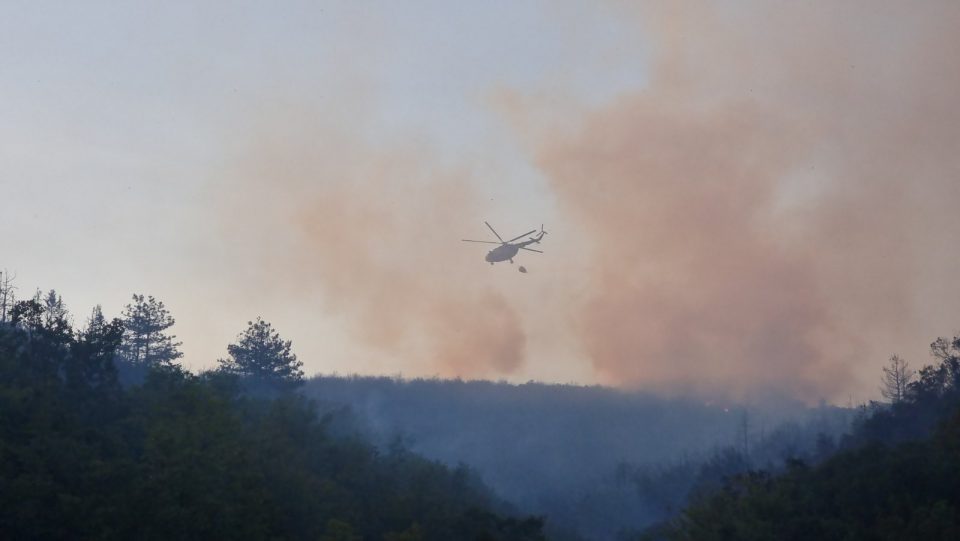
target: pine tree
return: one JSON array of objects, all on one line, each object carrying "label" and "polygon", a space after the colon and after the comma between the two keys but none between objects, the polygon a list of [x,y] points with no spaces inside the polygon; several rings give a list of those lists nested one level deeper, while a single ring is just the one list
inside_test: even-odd
[{"label": "pine tree", "polygon": [[132,303],[127,305],[122,315],[125,330],[123,339],[119,352],[120,357],[128,362],[152,367],[171,365],[183,355],[178,349],[183,343],[175,341],[176,336],[165,332],[176,323],[162,302],[157,301],[154,297],[134,294]]},{"label": "pine tree", "polygon": [[81,334],[84,335],[95,335],[100,334],[102,330],[106,328],[107,322],[102,312],[102,307],[98,304],[92,309],[91,314],[86,323],[86,326]]},{"label": "pine tree", "polygon": [[118,318],[108,321],[103,315],[101,305],[96,305],[92,310],[84,328],[76,333],[71,349],[73,354],[71,360],[67,365],[66,373],[68,383],[75,387],[79,386],[87,389],[116,390],[118,381],[116,368],[113,362],[117,348],[121,342],[125,330],[123,322]]},{"label": "pine tree", "polygon": [[291,351],[291,341],[284,341],[269,323],[258,317],[256,321],[248,322],[248,328],[238,336],[238,341],[228,346],[229,359],[219,359],[222,371],[256,379],[280,386],[296,386],[301,384],[303,379],[302,364]]},{"label": "pine tree", "polygon": [[61,297],[57,294],[55,290],[51,289],[42,299],[39,290],[35,296],[35,300],[44,307],[43,323],[46,328],[53,328],[64,325],[70,326],[70,320],[69,313]]},{"label": "pine tree", "polygon": [[31,333],[43,332],[65,339],[71,337],[73,333],[68,312],[60,296],[56,294],[55,290],[51,290],[44,296],[38,289],[32,299],[25,301],[17,301],[10,312],[10,321],[16,326]]}]

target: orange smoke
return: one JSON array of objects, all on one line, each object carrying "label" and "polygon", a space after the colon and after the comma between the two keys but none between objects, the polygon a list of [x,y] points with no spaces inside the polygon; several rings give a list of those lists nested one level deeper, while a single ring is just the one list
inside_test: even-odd
[{"label": "orange smoke", "polygon": [[[449,376],[484,376],[513,373],[522,363],[526,343],[522,322],[502,293],[492,286],[480,251],[467,249],[457,241],[464,232],[482,229],[469,171],[439,166],[429,152],[414,145],[398,145],[389,150],[361,141],[355,133],[337,131],[326,116],[305,106],[290,114],[269,115],[269,120],[255,127],[256,138],[243,144],[243,156],[230,176],[232,197],[224,202],[230,213],[231,237],[243,239],[243,250],[251,250],[249,262],[262,270],[263,282],[273,291],[288,298],[296,297],[305,311],[312,305],[344,319],[353,339],[386,355],[389,372]],[[329,360],[316,359],[314,366],[324,367]]]},{"label": "orange smoke", "polygon": [[[758,390],[785,392],[809,399],[874,388],[875,368],[888,353],[922,345],[960,319],[960,308],[949,306],[960,290],[945,269],[958,270],[954,244],[960,233],[960,214],[951,209],[960,198],[960,112],[954,97],[960,93],[959,8],[954,2],[908,4],[896,2],[734,5],[713,9],[714,3],[672,3],[641,13],[658,51],[649,88],[582,117],[576,127],[558,136],[555,130],[535,136],[536,160],[558,197],[561,213],[586,231],[595,251],[586,301],[576,307],[578,331],[594,367],[610,382],[659,388],[690,389],[739,395]],[[526,113],[515,105],[509,111],[515,118]]]},{"label": "orange smoke", "polygon": [[833,3],[670,3],[620,7],[653,42],[649,86],[592,111],[558,91],[503,92],[498,103],[515,125],[555,199],[560,225],[551,228],[549,255],[524,290],[496,282],[477,250],[456,250],[457,239],[480,230],[484,215],[473,189],[481,180],[416,145],[384,143],[367,119],[336,111],[312,114],[310,108],[268,117],[245,142],[224,203],[250,260],[273,282],[344,318],[355,340],[387,353],[407,373],[476,376],[511,374],[535,361],[549,371],[539,348],[525,361],[525,349],[574,342],[565,363],[580,354],[602,381],[626,386],[738,396],[772,391],[810,400],[875,392],[879,365],[893,352],[922,363],[925,346],[935,335],[953,333],[960,318],[960,263],[955,246],[960,234],[960,110],[955,103],[960,91],[960,3],[872,1]]}]

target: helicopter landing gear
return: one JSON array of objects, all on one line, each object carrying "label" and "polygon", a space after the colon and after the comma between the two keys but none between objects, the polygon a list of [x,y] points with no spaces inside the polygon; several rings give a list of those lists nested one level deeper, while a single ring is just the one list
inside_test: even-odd
[{"label": "helicopter landing gear", "polygon": [[511,259],[508,261],[512,264],[514,263],[513,259]]}]

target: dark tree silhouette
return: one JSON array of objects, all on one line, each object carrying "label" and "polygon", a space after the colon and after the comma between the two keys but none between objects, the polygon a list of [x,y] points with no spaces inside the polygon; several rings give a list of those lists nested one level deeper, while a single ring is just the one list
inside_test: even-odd
[{"label": "dark tree silhouette", "polygon": [[19,301],[15,303],[10,313],[11,321],[13,326],[29,333],[35,333],[44,329],[44,323],[43,319],[44,311],[43,306],[35,300],[31,300]]},{"label": "dark tree silhouette", "polygon": [[839,451],[816,466],[792,460],[781,475],[752,471],[731,477],[721,489],[694,499],[688,508],[661,531],[649,531],[646,538],[680,540],[774,539],[793,540],[818,539],[876,539],[919,540],[960,538],[960,418],[960,337],[936,339],[930,350],[938,364],[923,367],[913,382],[905,361],[894,355],[888,368],[884,368],[885,395],[894,402],[889,406],[874,405],[855,426]]},{"label": "dark tree silhouette", "polygon": [[15,292],[16,288],[13,284],[14,277],[8,271],[0,272],[0,324],[7,322],[11,311],[16,301],[15,296]]},{"label": "dark tree silhouette", "polygon": [[60,295],[57,294],[55,290],[51,289],[47,294],[42,296],[39,290],[36,294],[34,300],[43,306],[44,310],[43,314],[44,325],[48,327],[53,327],[57,322],[62,321],[69,323],[70,319],[69,313]]},{"label": "dark tree silhouette", "polygon": [[303,380],[302,364],[291,351],[291,341],[284,341],[269,323],[258,317],[255,321],[248,322],[248,328],[238,336],[238,341],[228,346],[229,359],[220,359],[221,370],[244,377],[248,377],[281,387],[299,386]]},{"label": "dark tree silhouette", "polygon": [[54,290],[50,290],[47,296],[43,296],[39,291],[29,300],[16,302],[10,312],[10,321],[14,326],[26,331],[32,335],[41,335],[57,339],[62,342],[68,339],[73,335],[68,313],[62,301]]},{"label": "dark tree silhouette", "polygon": [[[240,395],[234,379],[215,372],[196,376],[176,365],[148,367],[142,384],[124,387],[117,380],[114,359],[126,329],[120,318],[107,321],[96,307],[84,329],[75,331],[68,324],[58,296],[49,305],[40,298],[15,303],[9,324],[0,325],[0,528],[4,539],[290,539],[463,540],[543,541],[543,522],[537,518],[500,515],[505,508],[467,468],[451,469],[398,448],[385,453],[361,439],[355,429],[338,436],[330,428],[332,417],[318,414],[315,404],[296,393],[282,393],[269,399]],[[231,352],[246,360],[244,346],[280,345],[262,350],[288,362],[288,377],[299,371],[288,345],[259,320]]]},{"label": "dark tree silhouette", "polygon": [[102,312],[102,306],[98,304],[91,310],[91,314],[86,323],[85,327],[81,332],[81,334],[96,334],[104,328],[108,323]]},{"label": "dark tree silhouette", "polygon": [[134,294],[132,303],[127,305],[122,315],[125,331],[118,355],[127,362],[151,367],[160,366],[169,366],[183,356],[178,347],[183,343],[175,341],[176,336],[165,332],[176,323],[162,302],[157,301],[154,297]]},{"label": "dark tree silhouette", "polygon": [[889,365],[883,368],[883,374],[881,388],[881,393],[884,398],[895,404],[900,402],[905,398],[908,386],[916,371],[909,369],[909,363],[897,355],[892,355],[889,360]]}]

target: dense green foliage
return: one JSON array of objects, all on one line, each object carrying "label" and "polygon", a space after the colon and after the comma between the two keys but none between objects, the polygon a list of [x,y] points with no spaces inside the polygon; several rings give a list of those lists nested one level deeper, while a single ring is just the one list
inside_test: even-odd
[{"label": "dense green foliage", "polygon": [[453,539],[512,540],[542,539],[540,519],[504,517],[500,506],[467,467],[451,469],[395,446],[384,453],[361,439],[332,435],[329,417],[319,418],[314,405],[298,394],[281,393],[269,401],[245,395],[236,375],[218,372],[195,376],[174,365],[153,368],[142,384],[125,388],[118,383],[114,355],[124,336],[123,321],[92,320],[85,331],[75,332],[63,315],[50,314],[40,302],[25,301],[13,308],[11,323],[0,323],[0,531],[9,539],[192,539],[449,540]]},{"label": "dense green foliage", "polygon": [[857,423],[843,450],[814,468],[800,461],[793,461],[786,472],[776,477],[759,471],[733,477],[722,490],[695,501],[671,527],[650,536],[681,540],[909,540],[960,540],[960,347],[960,338],[936,340],[931,347],[938,364],[921,369],[917,380],[909,383],[903,397],[891,405],[876,405]]}]

